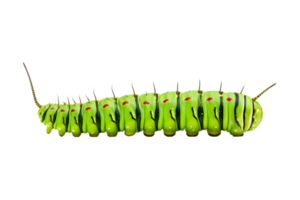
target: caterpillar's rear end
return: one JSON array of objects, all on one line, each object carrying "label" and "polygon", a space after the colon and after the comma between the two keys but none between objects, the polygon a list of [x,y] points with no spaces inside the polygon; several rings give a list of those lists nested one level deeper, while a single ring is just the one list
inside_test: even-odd
[{"label": "caterpillar's rear end", "polygon": [[218,92],[208,92],[204,93],[203,97],[204,117],[204,129],[207,129],[209,135],[214,136],[218,136],[222,130],[230,132],[234,136],[242,136],[245,132],[253,130],[258,126],[262,119],[262,111],[261,107],[258,102],[254,101],[248,96],[244,95],[240,93],[225,93],[220,91]]},{"label": "caterpillar's rear end", "polygon": [[275,83],[253,99],[250,97],[241,93],[226,93],[221,91],[211,91],[205,92],[199,89],[182,93],[178,91],[170,92],[159,94],[155,92],[144,94],[140,96],[136,94],[123,96],[119,98],[114,97],[97,100],[95,95],[95,100],[84,103],[78,103],[70,104],[69,99],[67,104],[48,104],[41,106],[37,101],[28,71],[25,66],[31,85],[35,102],[39,109],[38,114],[41,122],[47,126],[47,133],[49,133],[54,129],[58,130],[61,137],[67,132],[71,132],[76,138],[83,133],[88,133],[92,137],[96,137],[101,133],[107,132],[108,136],[114,137],[120,132],[125,131],[126,136],[131,136],[138,132],[143,131],[145,136],[153,136],[156,131],[163,130],[166,136],[174,136],[177,131],[185,129],[188,136],[197,136],[200,131],[206,130],[210,136],[219,136],[222,130],[228,132],[234,136],[243,136],[244,132],[255,130],[257,126],[261,123],[263,116],[263,111],[259,103],[256,101],[262,94],[275,85]]}]

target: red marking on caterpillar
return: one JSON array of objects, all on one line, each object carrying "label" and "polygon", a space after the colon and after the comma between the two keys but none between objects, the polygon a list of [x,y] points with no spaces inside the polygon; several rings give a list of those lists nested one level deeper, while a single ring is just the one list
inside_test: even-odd
[{"label": "red marking on caterpillar", "polygon": [[84,110],[90,110],[91,108],[92,107],[88,107]]},{"label": "red marking on caterpillar", "polygon": [[43,107],[46,108],[46,107],[47,106]]},{"label": "red marking on caterpillar", "polygon": [[205,100],[209,101],[214,100],[212,99],[214,98],[210,97]]},{"label": "red marking on caterpillar", "polygon": [[232,101],[232,98],[228,98],[225,100],[229,101]]},{"label": "red marking on caterpillar", "polygon": [[54,110],[54,108],[49,109],[52,110]]},{"label": "red marking on caterpillar", "polygon": [[124,105],[129,104],[129,102],[127,101],[125,101],[121,104]]},{"label": "red marking on caterpillar", "polygon": [[151,104],[147,101],[144,101],[143,104],[149,104],[147,105]]},{"label": "red marking on caterpillar", "polygon": [[72,109],[71,112],[75,112],[75,109]]},{"label": "red marking on caterpillar", "polygon": [[187,101],[192,98],[190,97],[188,97],[183,100]]},{"label": "red marking on caterpillar", "polygon": [[110,104],[107,104],[103,105],[103,108],[110,106],[108,105]]},{"label": "red marking on caterpillar", "polygon": [[65,110],[63,109],[61,109],[60,112],[65,112]]},{"label": "red marking on caterpillar", "polygon": [[168,99],[166,99],[162,102],[165,103],[170,100]]}]

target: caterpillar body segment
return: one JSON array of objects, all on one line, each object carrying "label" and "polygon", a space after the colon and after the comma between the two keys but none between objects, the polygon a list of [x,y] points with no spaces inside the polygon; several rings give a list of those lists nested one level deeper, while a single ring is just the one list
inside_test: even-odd
[{"label": "caterpillar body segment", "polygon": [[141,124],[143,127],[144,135],[150,137],[154,135],[155,131],[159,130],[158,127],[159,115],[159,111],[158,100],[160,95],[156,93],[148,93],[150,94],[145,94],[141,95],[139,99],[141,108],[142,117]]},{"label": "caterpillar body segment", "polygon": [[82,131],[82,105],[80,103],[76,103],[72,105],[70,105],[68,113],[69,113],[69,119],[68,132],[70,132],[72,133],[74,137],[79,137],[81,135]]},{"label": "caterpillar body segment", "polygon": [[180,106],[181,112],[180,111],[181,122],[180,120],[181,130],[187,129],[186,130],[186,134],[189,136],[197,136],[199,132],[203,129],[203,126],[201,126],[201,118],[199,118],[199,114],[203,116],[203,112],[198,113],[201,106],[203,111],[203,106],[200,100],[200,92],[198,91],[190,91],[188,92],[182,93],[180,101],[181,107]]},{"label": "caterpillar body segment", "polygon": [[180,108],[180,92],[168,92],[160,95],[160,97],[158,101],[159,109],[159,113],[158,130],[159,130],[163,129],[165,135],[170,137],[175,135],[176,131],[180,130],[180,109],[178,113],[178,108]]},{"label": "caterpillar body segment", "polygon": [[117,99],[113,97],[111,98],[106,98],[100,101],[99,104],[99,109],[101,120],[101,132],[107,132],[107,135],[111,137],[115,137],[120,130],[119,125],[120,127],[120,112],[117,103]]},{"label": "caterpillar body segment", "polygon": [[89,133],[91,137],[97,137],[101,131],[101,122],[98,104],[98,101],[89,101],[85,103],[84,102],[83,106],[82,119],[83,117],[82,128],[83,133]]},{"label": "caterpillar body segment", "polygon": [[46,115],[46,114],[50,108],[52,106],[49,104],[47,105],[41,106],[39,110],[38,109],[38,114],[40,121],[40,122],[44,122]]},{"label": "caterpillar body segment", "polygon": [[58,134],[58,136],[64,136],[67,132],[69,124],[68,119],[69,121],[69,106],[66,104],[60,104],[57,109],[56,112],[56,123],[54,123],[54,130],[57,130]]},{"label": "caterpillar body segment", "polygon": [[252,99],[248,96],[245,95],[244,98],[244,111],[245,115],[244,113],[243,118],[244,123],[243,130],[244,132],[248,131],[251,125],[253,113],[253,108]]},{"label": "caterpillar body segment", "polygon": [[[52,130],[55,126],[56,118],[58,109],[58,105],[56,104],[49,104],[49,109],[47,109],[44,113],[42,112],[43,117],[43,121],[42,121],[47,127],[46,131],[47,131],[48,134],[51,133]],[[43,107],[47,106],[46,104],[45,106],[41,106]],[[40,109],[41,111],[41,108]]]},{"label": "caterpillar body segment", "polygon": [[254,101],[253,104],[254,102],[253,114],[254,112],[252,121],[251,126],[249,129],[249,131],[255,130],[260,123],[261,123],[263,116],[263,112],[262,108],[258,102]]},{"label": "caterpillar body segment", "polygon": [[225,111],[224,114],[225,120],[224,120],[227,125],[227,131],[231,133],[234,136],[243,136],[244,130],[243,131],[244,123],[244,118],[243,120],[244,112],[244,96],[243,94],[235,93],[227,93],[224,95],[225,99],[224,103],[225,107]]},{"label": "caterpillar body segment", "polygon": [[120,110],[120,132],[124,132],[125,136],[134,136],[135,134],[140,132],[140,127],[138,127],[137,121],[140,120],[140,116],[137,116],[137,110],[140,109],[138,104],[136,102],[136,98],[138,102],[139,95],[135,94],[131,94],[129,95],[123,95],[119,97],[118,103]]},{"label": "caterpillar body segment", "polygon": [[220,135],[221,131],[221,127],[220,116],[219,111],[220,113],[220,96],[221,96],[218,91],[209,91],[204,93],[203,98],[204,98],[203,105],[204,117],[203,122],[203,126],[205,130],[208,130],[208,134],[212,136],[216,136]]}]

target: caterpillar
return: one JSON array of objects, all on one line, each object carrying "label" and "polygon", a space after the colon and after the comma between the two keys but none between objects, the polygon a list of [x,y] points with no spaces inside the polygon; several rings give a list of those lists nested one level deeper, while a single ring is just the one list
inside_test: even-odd
[{"label": "caterpillar", "polygon": [[41,123],[47,126],[46,130],[48,134],[54,129],[58,130],[59,136],[64,136],[66,132],[72,133],[73,137],[78,137],[83,133],[88,133],[92,137],[96,137],[101,133],[107,132],[107,135],[111,137],[117,136],[118,132],[125,131],[125,135],[131,136],[138,132],[143,131],[144,135],[149,137],[154,135],[156,131],[163,130],[165,135],[169,137],[174,136],[176,132],[185,129],[188,136],[197,136],[200,131],[207,130],[209,136],[219,136],[222,130],[228,132],[233,136],[243,136],[244,132],[255,130],[262,120],[263,116],[263,111],[261,106],[256,100],[264,93],[277,83],[270,86],[254,98],[242,94],[244,87],[240,93],[230,92],[226,93],[222,91],[222,83],[219,91],[209,91],[205,92],[200,89],[201,84],[199,80],[199,89],[182,93],[178,91],[178,82],[176,91],[157,94],[154,83],[154,93],[148,93],[141,95],[137,95],[132,85],[133,95],[126,95],[119,98],[115,96],[112,88],[113,97],[97,100],[95,93],[94,94],[95,100],[89,100],[85,103],[82,103],[81,98],[79,103],[70,104],[69,98],[67,103],[60,104],[58,98],[58,104],[52,104],[40,105],[37,100],[31,78],[24,62],[23,64],[29,79],[35,103],[39,107],[38,114]]}]

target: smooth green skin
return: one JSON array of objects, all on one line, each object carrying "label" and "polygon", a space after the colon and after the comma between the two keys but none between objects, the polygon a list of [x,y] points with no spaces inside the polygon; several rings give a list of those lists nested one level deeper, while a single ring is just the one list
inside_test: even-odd
[{"label": "smooth green skin", "polygon": [[[178,130],[176,116],[177,99],[177,95],[176,92],[168,92],[160,95],[158,103],[159,105],[159,112],[160,114],[158,124],[158,128],[159,130],[163,129],[165,134],[166,135],[171,136],[175,135],[176,131]],[[167,99],[169,99],[170,100],[164,103],[163,101]]]},{"label": "smooth green skin", "polygon": [[57,113],[56,122],[55,120],[54,128],[59,131],[59,135],[61,136],[65,136],[64,135],[67,130],[66,129],[66,120],[69,113],[68,112],[69,110],[68,105],[61,105],[58,110]]},{"label": "smooth green skin", "polygon": [[[212,136],[217,136],[221,133],[221,129],[219,116],[220,98],[221,95],[217,92],[219,91],[208,91],[210,92],[205,92],[203,96],[203,104],[204,116],[203,123],[204,129],[207,129],[208,134]],[[208,98],[211,98],[212,96],[213,100],[207,101]]]},{"label": "smooth green skin", "polygon": [[[190,91],[188,92],[182,93],[180,101],[181,107],[180,106],[181,113],[180,111],[181,119],[180,124],[181,130],[182,130],[186,129],[187,135],[190,136],[194,136],[198,135],[198,132],[201,131],[201,127],[197,112],[198,112],[200,94],[196,91]],[[189,98],[191,99],[186,99]]]},{"label": "smooth green skin", "polygon": [[244,127],[243,131],[245,132],[249,130],[251,125],[252,113],[252,99],[248,96],[245,95],[246,99],[245,117],[244,123]]},{"label": "smooth green skin", "polygon": [[[237,119],[237,123],[235,120],[234,114],[235,104],[236,99],[234,93],[235,92],[224,92],[223,97],[223,108],[224,112],[223,123],[223,130],[227,131],[226,135],[230,133],[233,137],[236,137],[244,135],[250,127],[251,123],[251,118],[248,116],[251,116],[252,112],[252,99],[250,96],[246,95],[246,101],[245,122],[243,118],[244,106],[245,102],[244,101],[244,95],[246,94],[240,93],[238,93],[239,99],[239,103],[236,110]],[[232,101],[227,101],[226,99],[228,98],[232,98]]]},{"label": "smooth green skin", "polygon": [[45,124],[42,120],[44,114],[49,108],[50,110],[51,105],[49,104],[45,105],[43,105],[38,111],[38,113],[39,119],[41,123]]},{"label": "smooth green skin", "polygon": [[[229,132],[234,136],[242,136],[244,132],[243,129],[243,119],[244,101],[244,95],[240,94],[238,94],[239,99],[239,103],[236,110],[236,120],[234,114],[235,107],[236,97],[234,93],[225,93],[224,96],[224,119],[223,124],[224,128],[223,129],[228,131]],[[226,99],[228,98],[232,98],[232,101],[227,101]]]},{"label": "smooth green skin", "polygon": [[[224,99],[224,105],[223,103],[224,111],[223,130],[230,132],[230,131],[235,123],[236,123],[235,120],[234,112],[235,106],[235,97],[234,93],[227,93],[223,95]],[[226,99],[228,98],[232,98],[232,101],[227,101]]]},{"label": "smooth green skin", "polygon": [[[118,105],[120,109],[120,131],[124,131],[125,129],[125,134],[129,136],[131,136],[138,132],[136,118],[136,104],[135,100],[134,95],[125,95],[127,96],[122,96],[118,101]],[[122,105],[126,100],[128,103],[129,104]],[[141,127],[141,131],[143,129],[142,125]]]},{"label": "smooth green skin", "polygon": [[[148,136],[153,136],[156,130],[155,121],[156,100],[156,95],[155,97],[154,93],[148,93],[150,94],[145,94],[141,95],[139,99],[141,107],[142,114],[143,118],[141,121],[141,125],[142,123],[143,125],[144,134]],[[149,104],[144,104],[145,101],[149,102]],[[159,98],[160,94],[159,96],[158,94],[158,100]]]},{"label": "smooth green skin", "polygon": [[[70,120],[69,123],[68,132],[72,132],[73,136],[75,137],[79,137],[81,134],[80,128],[78,123],[79,118],[78,118],[80,111],[80,103],[78,103],[76,104],[70,105],[69,120]],[[74,109],[76,111],[72,112],[70,112]]]},{"label": "smooth green skin", "polygon": [[[108,136],[112,136],[110,137],[116,136],[118,132],[118,128],[117,128],[115,112],[116,110],[114,97],[110,98],[107,98],[100,101],[99,102],[99,108],[101,116],[101,128],[102,132],[107,132]],[[105,105],[107,104],[109,105],[104,108],[102,107]],[[120,110],[119,107],[118,109]]]},{"label": "smooth green skin", "polygon": [[52,105],[48,104],[46,105],[44,105],[39,109],[38,114],[40,121],[42,124],[42,119],[45,111]]},{"label": "smooth green skin", "polygon": [[53,121],[54,117],[54,115],[56,111],[58,108],[58,104],[56,103],[51,103],[45,118],[45,120],[43,124],[44,124],[46,131],[46,133],[51,134],[54,129],[54,125],[52,121]]},{"label": "smooth green skin", "polygon": [[[96,117],[96,111],[97,113],[96,104],[96,99],[88,101],[82,103],[83,114],[82,117],[82,132],[89,135],[89,137],[98,137],[99,135],[99,131],[97,126]],[[86,109],[90,107],[92,109],[86,110]],[[92,120],[92,116],[93,118],[95,120]]]},{"label": "smooth green skin", "polygon": [[261,123],[263,116],[263,111],[259,103],[255,101],[254,102],[254,113],[253,120],[254,120],[252,125],[250,129],[248,130],[250,131],[255,130],[260,123]]},{"label": "smooth green skin", "polygon": [[[255,129],[258,126],[262,119],[262,111],[261,107],[258,102],[254,101],[254,107],[257,111],[256,115],[254,115],[254,119],[251,127],[252,117],[253,108],[252,105],[252,99],[248,96],[246,96],[246,106],[245,108],[244,96],[245,95],[239,94],[239,103],[237,109],[237,119],[236,121],[234,115],[235,101],[236,101],[234,93],[227,93],[224,95],[224,99],[228,98],[232,98],[233,100],[229,102],[228,101],[224,101],[224,106],[228,107],[224,111],[224,127],[223,129],[229,132],[234,136],[243,136],[243,133],[247,131],[251,131]],[[245,109],[245,120],[243,114],[244,110]],[[255,121],[256,118],[257,121]]]}]

